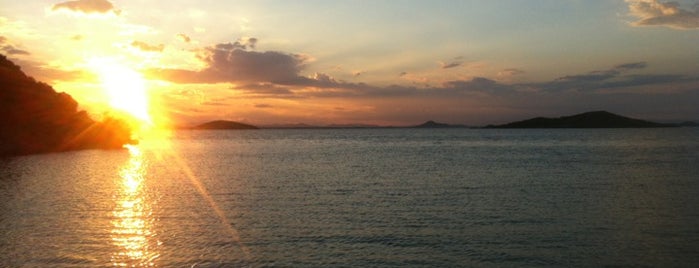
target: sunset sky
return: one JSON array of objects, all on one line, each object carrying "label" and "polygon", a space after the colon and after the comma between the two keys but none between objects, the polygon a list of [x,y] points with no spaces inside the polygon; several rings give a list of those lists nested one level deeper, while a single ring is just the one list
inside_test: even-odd
[{"label": "sunset sky", "polygon": [[444,1],[210,1],[78,0],[72,1],[0,0],[0,51],[32,76],[72,95],[91,114],[102,114],[112,97],[105,89],[105,74],[123,71],[126,76],[112,76],[113,89],[130,85],[119,81],[136,74],[146,79],[144,88],[156,119],[178,124],[191,124],[216,119],[234,120],[255,124],[347,124],[414,125],[428,120],[469,125],[500,123],[537,116],[558,116],[602,109],[632,117],[663,121],[699,120],[699,1],[618,0]]}]

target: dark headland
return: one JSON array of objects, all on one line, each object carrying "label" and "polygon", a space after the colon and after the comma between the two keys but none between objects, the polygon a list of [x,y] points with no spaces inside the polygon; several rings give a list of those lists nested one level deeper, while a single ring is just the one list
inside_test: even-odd
[{"label": "dark headland", "polygon": [[213,130],[236,129],[258,129],[258,127],[251,125],[232,121],[219,120],[212,121],[197,125],[190,129]]},{"label": "dark headland", "polygon": [[127,124],[115,118],[107,117],[99,123],[89,117],[86,112],[77,110],[78,104],[70,95],[63,93],[58,93],[50,86],[26,75],[20,68],[4,56],[0,54],[0,156],[10,156],[87,149],[109,149],[120,148],[127,143],[132,143],[131,132]]},{"label": "dark headland", "polygon": [[643,120],[626,117],[615,114],[605,111],[595,111],[574,115],[555,118],[538,117],[526,120],[513,122],[501,125],[492,125],[486,127],[488,128],[647,128],[670,127],[676,127],[677,125],[659,123]]}]

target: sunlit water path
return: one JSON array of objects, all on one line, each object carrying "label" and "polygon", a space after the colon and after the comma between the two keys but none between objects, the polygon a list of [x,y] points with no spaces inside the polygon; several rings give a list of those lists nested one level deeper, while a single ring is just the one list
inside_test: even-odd
[{"label": "sunlit water path", "polygon": [[147,163],[140,148],[136,146],[128,146],[130,157],[128,161],[120,170],[118,183],[122,184],[119,191],[115,195],[116,204],[113,214],[112,227],[112,240],[117,249],[112,255],[112,261],[115,266],[154,266],[154,261],[159,255],[157,250],[160,243],[157,236],[153,229],[153,216],[151,206],[158,200],[151,200],[142,186],[147,176]]},{"label": "sunlit water path", "polygon": [[699,265],[699,130],[685,129],[554,130],[478,130],[460,129],[430,130],[376,129],[316,130],[193,131],[176,133],[167,147],[140,145],[127,150],[70,152],[0,159],[0,266],[7,267],[134,267],[360,266],[429,266],[669,266],[690,267]]}]

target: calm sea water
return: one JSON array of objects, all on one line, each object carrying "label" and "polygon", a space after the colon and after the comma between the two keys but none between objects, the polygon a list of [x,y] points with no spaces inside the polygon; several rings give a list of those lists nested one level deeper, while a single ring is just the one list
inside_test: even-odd
[{"label": "calm sea water", "polygon": [[237,131],[178,131],[168,145],[134,147],[129,151],[85,151],[0,159],[0,267],[89,267],[100,266],[219,267],[372,267],[631,266],[696,267],[699,263],[699,128],[669,129],[533,130],[411,129],[267,130]]}]

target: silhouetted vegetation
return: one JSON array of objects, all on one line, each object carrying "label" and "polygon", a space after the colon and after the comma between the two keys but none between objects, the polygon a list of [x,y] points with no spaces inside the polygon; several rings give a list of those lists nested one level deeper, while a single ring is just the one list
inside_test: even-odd
[{"label": "silhouetted vegetation", "polygon": [[675,125],[657,123],[648,121],[630,118],[603,111],[595,111],[575,115],[556,118],[549,118],[539,117],[521,121],[514,122],[506,124],[487,127],[491,128],[643,128],[666,127],[674,127]]},{"label": "silhouetted vegetation", "polygon": [[0,155],[17,155],[97,148],[107,149],[116,148],[121,148],[124,144],[132,142],[130,129],[124,121],[111,117],[106,117],[100,122],[95,122],[83,111],[77,111],[78,103],[69,95],[65,93],[58,93],[50,86],[24,74],[19,67],[2,55],[0,55]]}]

